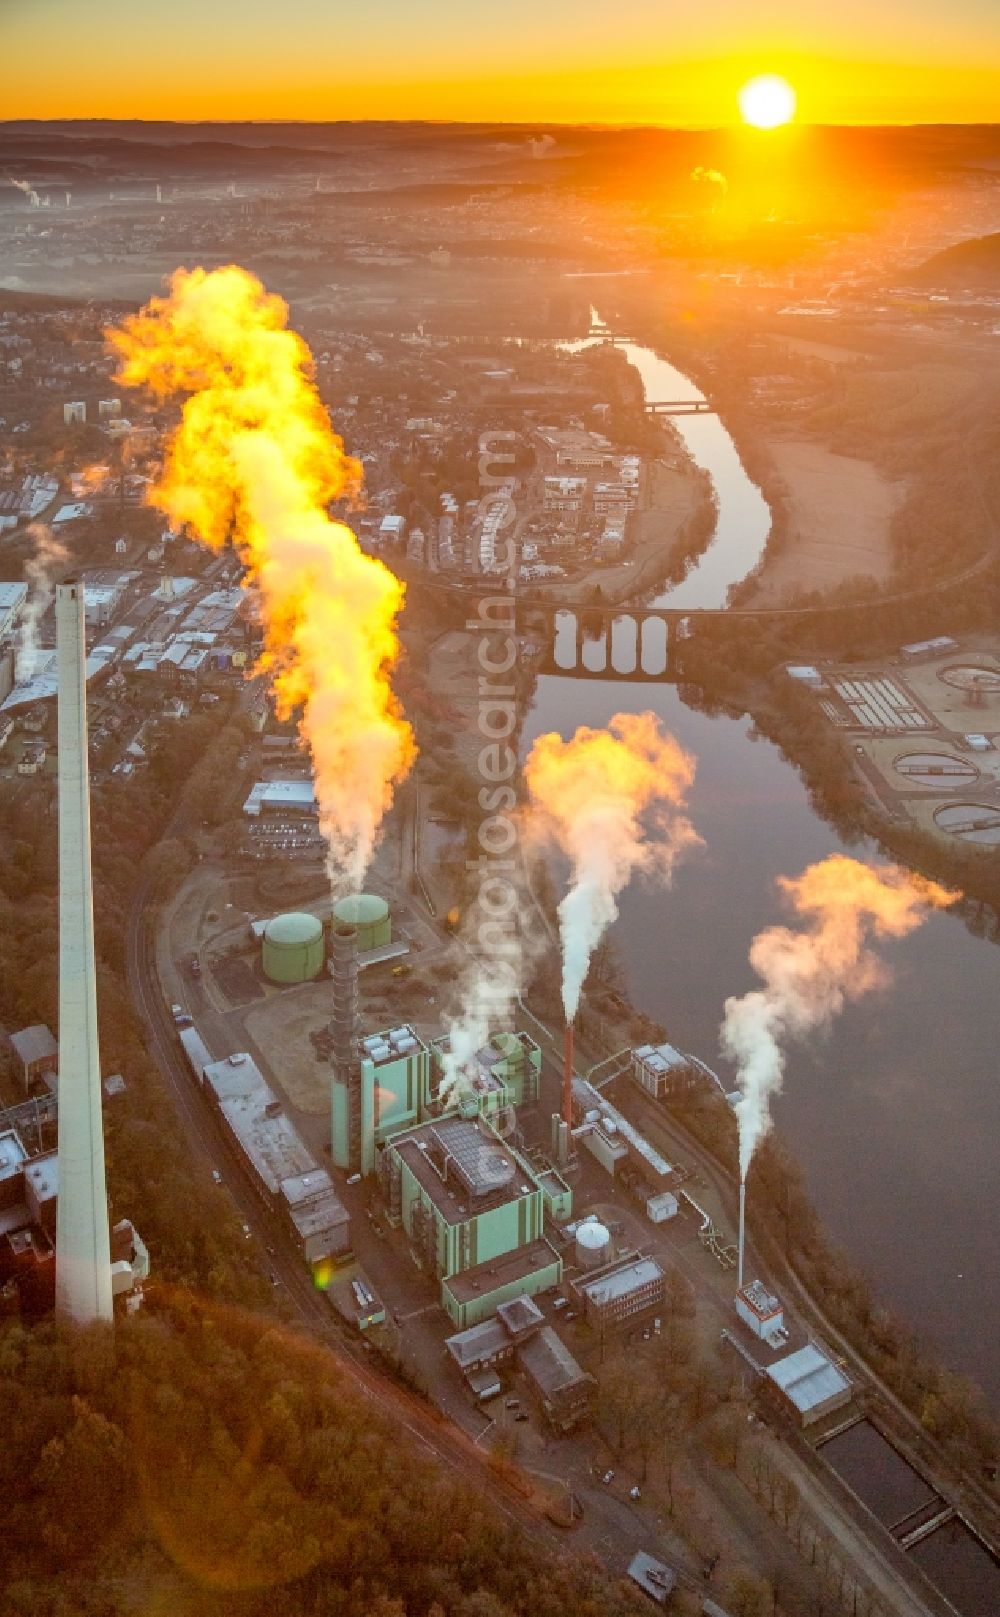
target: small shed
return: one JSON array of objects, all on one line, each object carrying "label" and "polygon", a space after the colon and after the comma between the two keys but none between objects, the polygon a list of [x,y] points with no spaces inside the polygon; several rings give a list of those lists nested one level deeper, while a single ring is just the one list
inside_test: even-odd
[{"label": "small shed", "polygon": [[12,1034],[10,1038],[11,1046],[20,1065],[20,1074],[25,1093],[29,1092],[34,1083],[40,1081],[47,1083],[49,1088],[55,1088],[55,1077],[58,1066],[58,1043],[45,1024],[35,1024]]}]

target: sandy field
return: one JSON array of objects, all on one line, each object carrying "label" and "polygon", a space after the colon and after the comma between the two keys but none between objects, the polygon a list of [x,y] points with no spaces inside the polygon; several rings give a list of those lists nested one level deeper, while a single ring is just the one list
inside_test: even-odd
[{"label": "sandy field", "polygon": [[786,593],[798,589],[827,591],[849,579],[864,575],[882,582],[892,571],[889,535],[890,519],[903,490],[902,482],[893,483],[868,462],[836,453],[811,440],[775,439],[768,445],[788,498],[788,539],[780,552],[765,563],[753,605],[779,604]]}]

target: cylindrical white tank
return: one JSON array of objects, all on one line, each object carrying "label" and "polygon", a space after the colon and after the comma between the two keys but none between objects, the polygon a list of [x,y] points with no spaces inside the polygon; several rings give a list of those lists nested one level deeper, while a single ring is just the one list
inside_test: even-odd
[{"label": "cylindrical white tank", "polygon": [[576,1234],[576,1258],[578,1266],[585,1269],[595,1268],[609,1261],[612,1255],[611,1246],[611,1235],[607,1228],[596,1218],[589,1218],[578,1226]]}]

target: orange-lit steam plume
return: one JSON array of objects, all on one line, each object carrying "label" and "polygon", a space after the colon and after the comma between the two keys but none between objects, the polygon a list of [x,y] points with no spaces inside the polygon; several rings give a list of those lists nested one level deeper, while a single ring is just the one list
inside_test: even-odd
[{"label": "orange-lit steam plume", "polygon": [[606,731],[580,727],[569,742],[552,732],[536,739],[524,767],[529,800],[529,836],[555,844],[569,856],[572,868],[571,886],[558,908],[563,959],[562,1000],[567,1023],[573,1022],[593,950],[618,912],[616,899],[636,869],[669,882],[677,856],[701,840],[679,809],[694,778],[695,762],[663,728],[652,713],[614,715]]},{"label": "orange-lit steam plume", "polygon": [[402,603],[403,585],[385,565],[363,554],[351,529],[327,517],[328,502],[358,486],[361,468],[344,453],[313,382],[311,357],[305,341],[287,327],[288,306],[238,266],[175,272],[168,297],[157,297],[107,337],[122,363],[117,379],[126,385],[147,387],[159,400],[183,398],[180,423],[169,444],[162,476],[149,498],[177,525],[186,523],[205,544],[220,549],[231,536],[261,597],[265,646],[256,671],[270,673],[279,717],[301,711],[300,727],[312,750],[321,827],[328,841],[333,886],[359,890],[395,785],[407,772],[416,754],[411,734],[390,687],[389,675],[399,653],[394,624]]},{"label": "orange-lit steam plume", "polygon": [[755,1148],[770,1126],[769,1101],[780,1090],[785,1060],[783,1042],[827,1025],[847,1000],[859,998],[885,981],[885,968],[868,946],[869,938],[902,938],[918,928],[931,910],[949,905],[958,895],[895,866],[874,868],[840,854],[810,866],[797,878],[778,877],[778,885],[806,926],[799,933],[778,924],[759,933],[750,945],[749,960],[765,986],[726,1002],[722,1036],[723,1049],[738,1062],[741,1097],[736,1106],[740,1149],[740,1178],[744,1180]]}]

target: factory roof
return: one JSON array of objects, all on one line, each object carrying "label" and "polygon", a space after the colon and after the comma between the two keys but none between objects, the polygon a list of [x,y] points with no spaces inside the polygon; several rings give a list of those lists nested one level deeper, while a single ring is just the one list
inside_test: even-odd
[{"label": "factory roof", "polygon": [[672,1174],[672,1167],[632,1124],[591,1085],[578,1077],[574,1077],[572,1083],[574,1100],[587,1115],[593,1111],[597,1111],[602,1124],[608,1132],[619,1135],[643,1162],[655,1178],[663,1179]]},{"label": "factory roof", "polygon": [[[55,650],[43,650],[35,653],[31,675],[15,685],[0,707],[4,710],[11,710],[55,697],[58,688],[57,657]],[[96,647],[86,659],[85,675],[87,682],[107,668],[110,659],[109,648],[103,648],[103,654],[98,654]]]},{"label": "factory roof", "polygon": [[540,1308],[529,1296],[515,1298],[499,1305],[497,1309],[497,1315],[512,1338],[519,1338],[536,1329],[544,1322],[544,1316]]},{"label": "factory roof", "polygon": [[443,1283],[457,1303],[466,1303],[535,1275],[540,1270],[561,1265],[558,1255],[546,1238],[540,1238],[518,1249],[447,1277]]},{"label": "factory roof", "polygon": [[456,1224],[538,1189],[530,1173],[517,1156],[481,1119],[467,1119],[449,1115],[431,1123],[425,1123],[393,1140],[391,1148],[397,1151],[447,1223]]},{"label": "factory roof", "polygon": [[781,1311],[781,1305],[778,1298],[769,1292],[764,1284],[758,1279],[754,1279],[745,1286],[740,1294],[745,1303],[762,1319],[767,1319]]},{"label": "factory roof", "polygon": [[314,1167],[305,1172],[291,1176],[282,1181],[280,1191],[293,1223],[301,1236],[305,1238],[349,1224],[349,1214],[334,1190],[333,1182],[324,1168]]},{"label": "factory roof", "polygon": [[7,632],[13,625],[27,597],[27,586],[22,583],[0,583],[0,634]]},{"label": "factory roof", "polygon": [[59,1186],[59,1167],[57,1151],[53,1150],[29,1160],[24,1165],[25,1184],[30,1184],[39,1204],[43,1204],[57,1197]]},{"label": "factory roof", "polygon": [[767,1368],[766,1374],[800,1412],[804,1415],[833,1399],[837,1399],[850,1393],[851,1384],[832,1361],[811,1342]]},{"label": "factory roof", "polygon": [[43,1024],[34,1024],[11,1035],[10,1042],[18,1056],[26,1066],[39,1061],[49,1061],[56,1062],[58,1058],[58,1044],[48,1027]]},{"label": "factory roof", "polygon": [[363,1058],[378,1066],[426,1051],[426,1046],[410,1024],[401,1024],[394,1028],[366,1036],[361,1041]]},{"label": "factory roof", "polygon": [[651,1045],[643,1045],[634,1050],[634,1057],[655,1072],[660,1072],[687,1068],[689,1064],[688,1057],[667,1042],[655,1047]]},{"label": "factory roof", "polygon": [[448,1338],[446,1342],[447,1350],[458,1367],[465,1371],[487,1362],[511,1347],[511,1340],[502,1323],[496,1318],[486,1320]]},{"label": "factory roof", "polygon": [[647,1257],[637,1259],[607,1274],[597,1277],[580,1288],[591,1302],[597,1306],[604,1306],[662,1278],[663,1271],[655,1259]]},{"label": "factory roof", "polygon": [[316,1169],[311,1155],[251,1057],[245,1053],[206,1065],[203,1080],[215,1095],[224,1118],[267,1189],[273,1196],[284,1181]]},{"label": "factory roof", "polygon": [[19,1173],[27,1157],[27,1153],[17,1133],[11,1129],[0,1133],[0,1180],[8,1179]]},{"label": "factory roof", "polygon": [[552,1327],[546,1326],[519,1348],[519,1362],[544,1397],[551,1397],[570,1388],[593,1382],[593,1377],[583,1370]]},{"label": "factory roof", "polygon": [[245,814],[256,817],[265,809],[275,809],[288,808],[309,812],[315,811],[317,804],[315,788],[311,780],[258,781],[252,788],[242,808]]}]

